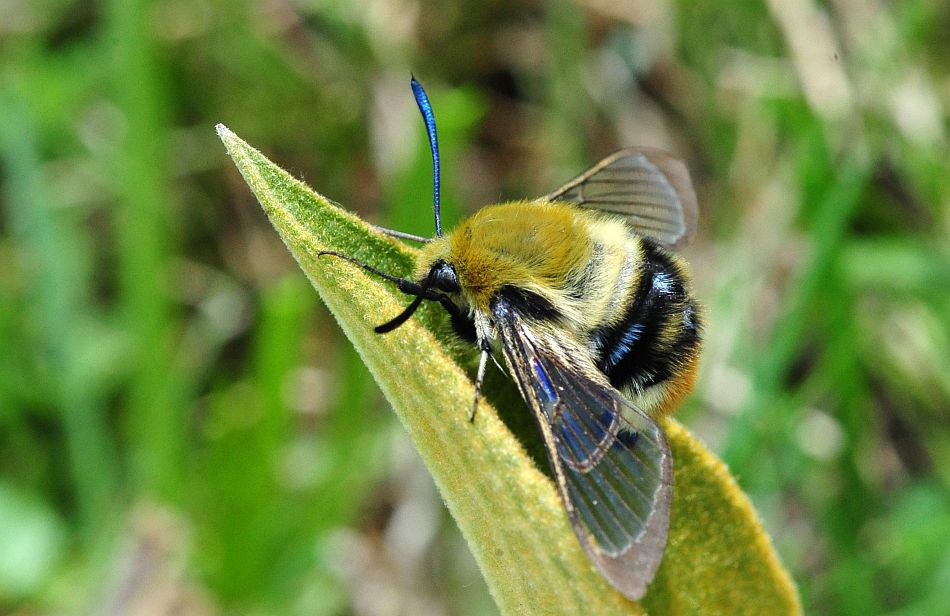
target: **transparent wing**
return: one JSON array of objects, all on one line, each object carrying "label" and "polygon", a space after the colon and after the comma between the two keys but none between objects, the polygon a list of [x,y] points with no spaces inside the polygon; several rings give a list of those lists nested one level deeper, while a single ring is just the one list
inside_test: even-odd
[{"label": "transparent wing", "polygon": [[598,375],[596,369],[551,336],[536,332],[506,302],[498,301],[492,309],[508,365],[524,397],[536,415],[571,526],[589,558],[617,589],[633,600],[641,598],[660,564],[666,543],[672,491],[672,461],[666,437],[656,423],[632,405]]},{"label": "transparent wing", "polygon": [[690,240],[695,230],[697,215],[697,201],[686,166],[681,160],[659,150],[640,147],[621,150],[609,156],[584,173],[542,199],[552,201],[572,201],[582,207],[613,213],[625,217],[627,224],[635,233],[655,240],[668,247],[680,247]]}]

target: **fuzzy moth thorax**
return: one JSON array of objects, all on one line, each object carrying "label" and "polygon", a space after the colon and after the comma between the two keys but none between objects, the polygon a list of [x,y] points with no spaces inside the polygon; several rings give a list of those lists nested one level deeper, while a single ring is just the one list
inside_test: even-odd
[{"label": "fuzzy moth thorax", "polygon": [[484,207],[463,222],[450,234],[435,240],[425,247],[415,272],[417,279],[423,278],[435,262],[440,260],[452,265],[457,272],[463,295],[473,307],[487,312],[492,296],[503,286],[514,286],[541,293],[561,287],[570,273],[588,263],[592,251],[587,216],[577,214],[579,209],[559,204],[543,204],[528,202],[514,202]]}]

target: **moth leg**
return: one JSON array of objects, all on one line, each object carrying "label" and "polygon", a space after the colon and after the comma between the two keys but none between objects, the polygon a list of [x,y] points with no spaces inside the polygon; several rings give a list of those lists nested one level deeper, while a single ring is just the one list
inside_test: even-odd
[{"label": "moth leg", "polygon": [[481,388],[486,370],[488,357],[490,353],[490,350],[487,344],[483,343],[480,356],[479,365],[475,382],[475,394],[472,409],[469,418],[469,422],[473,423],[476,415],[481,392]]},{"label": "moth leg", "polygon": [[423,243],[428,243],[432,241],[432,239],[386,228],[377,225],[373,225],[373,228],[386,235],[402,239]]}]

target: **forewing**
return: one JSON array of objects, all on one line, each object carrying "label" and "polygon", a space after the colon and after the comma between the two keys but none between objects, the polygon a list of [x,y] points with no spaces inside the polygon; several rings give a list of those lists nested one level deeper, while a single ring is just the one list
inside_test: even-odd
[{"label": "forewing", "polygon": [[583,357],[549,335],[534,329],[506,304],[497,303],[493,312],[508,365],[526,401],[536,415],[570,522],[587,555],[614,586],[632,600],[641,598],[660,564],[666,544],[672,485],[672,461],[665,435],[658,426],[597,375],[595,367],[586,368]]},{"label": "forewing", "polygon": [[589,170],[543,198],[550,201],[571,201],[582,207],[613,213],[624,217],[628,225],[635,233],[652,239],[668,247],[680,247],[690,240],[695,230],[697,217],[697,202],[687,168],[682,161],[660,150],[640,147],[621,150],[607,157]]}]

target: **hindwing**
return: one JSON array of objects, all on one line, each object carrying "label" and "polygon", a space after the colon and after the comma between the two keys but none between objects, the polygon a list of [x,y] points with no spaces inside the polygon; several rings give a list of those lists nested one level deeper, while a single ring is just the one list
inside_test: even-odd
[{"label": "hindwing", "polygon": [[674,248],[683,246],[690,240],[695,230],[697,217],[697,202],[687,168],[681,160],[658,149],[640,147],[621,150],[605,158],[587,171],[543,198],[548,201],[571,201],[582,207],[602,211],[622,216],[629,227],[637,234],[654,240],[665,246]]}]

